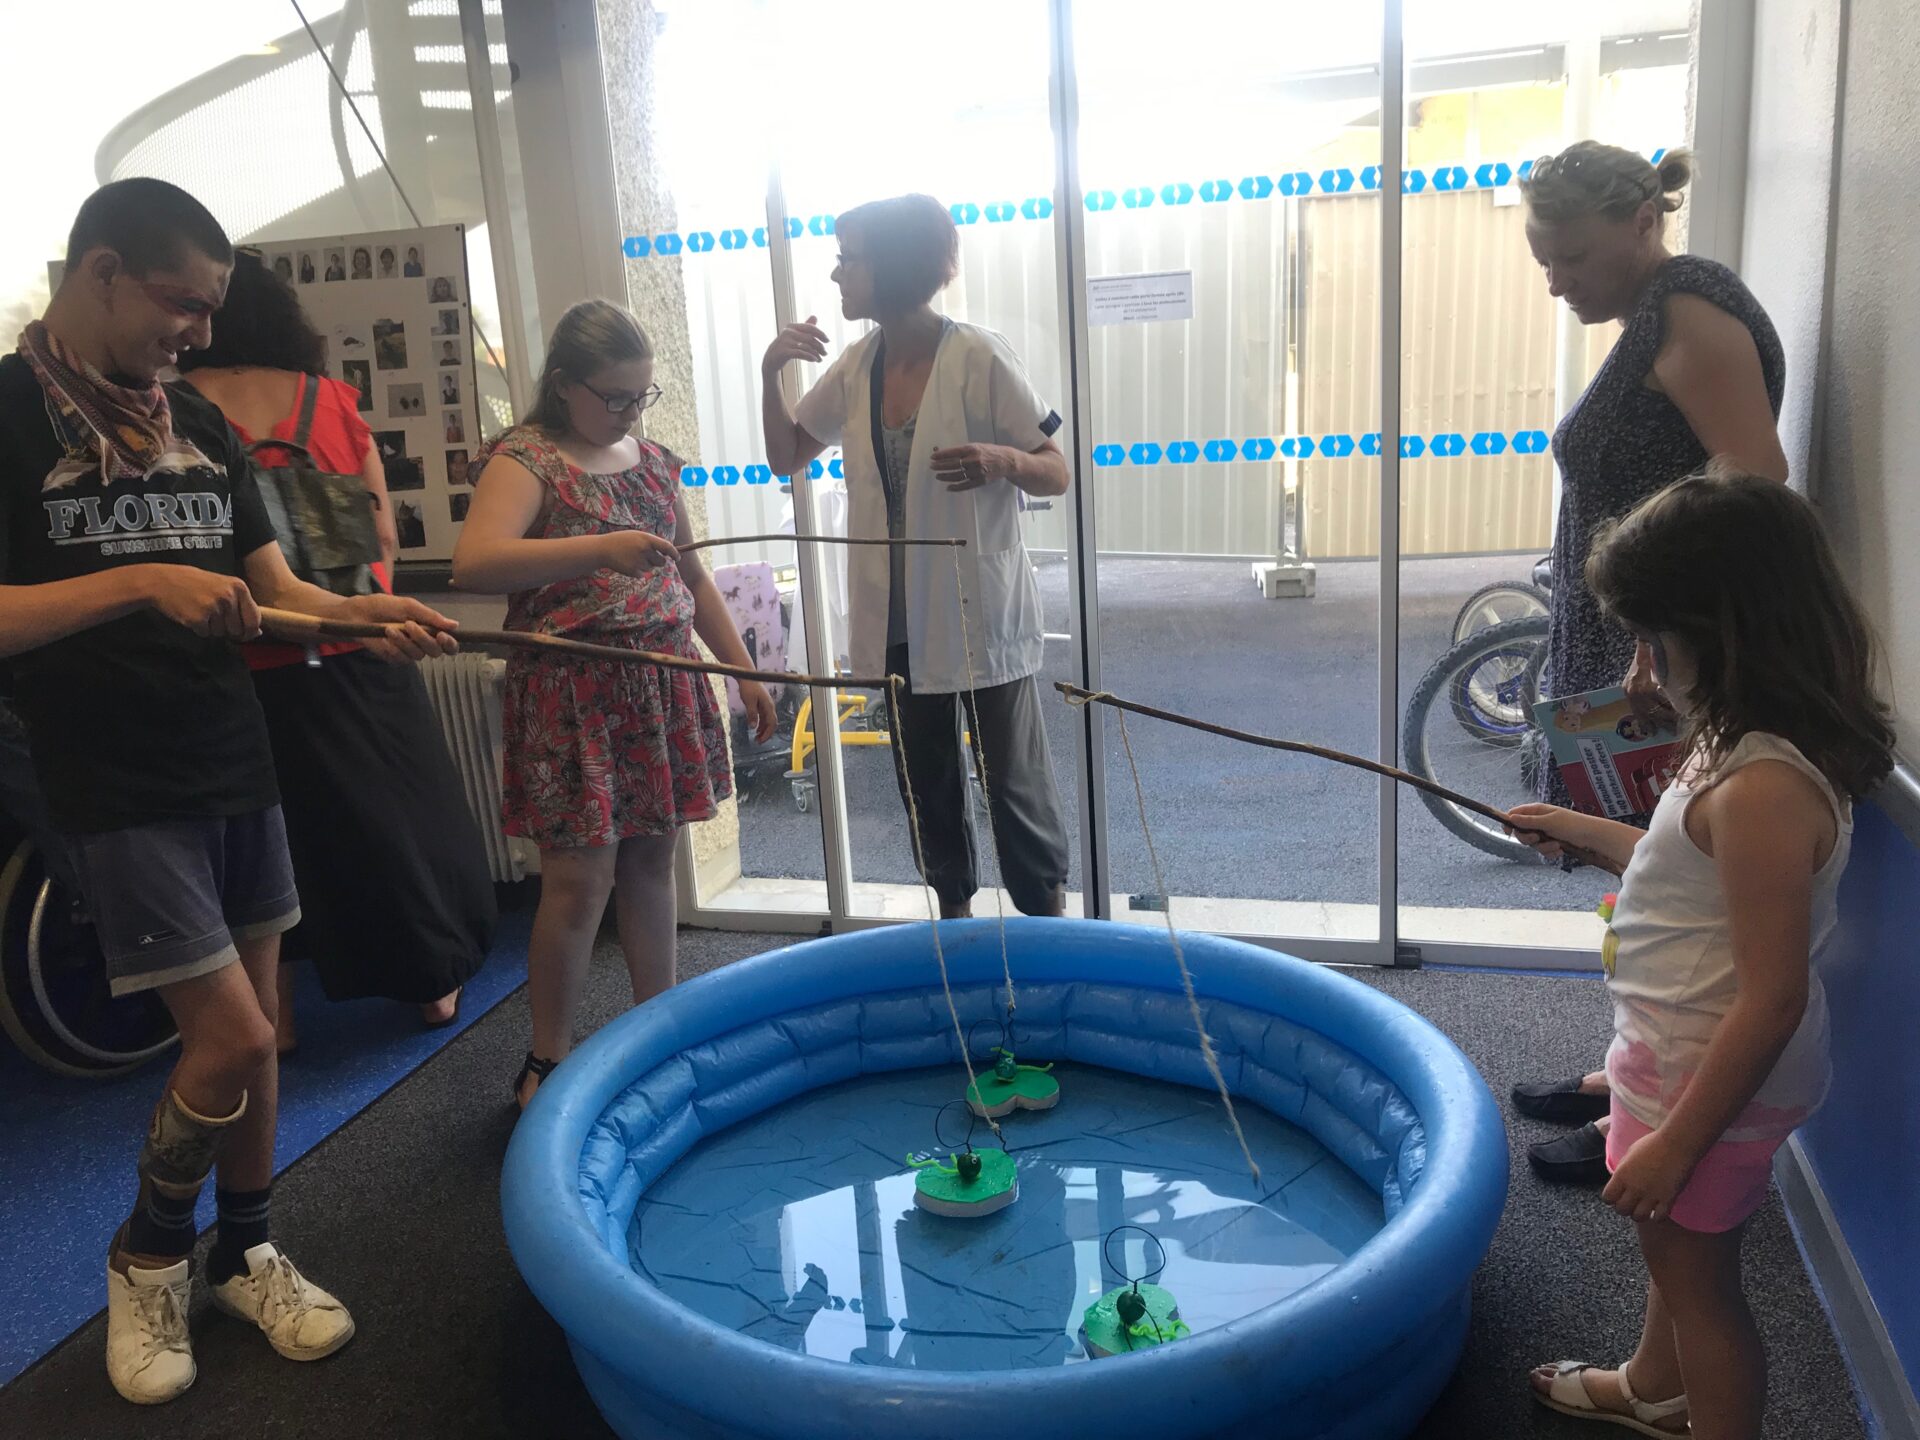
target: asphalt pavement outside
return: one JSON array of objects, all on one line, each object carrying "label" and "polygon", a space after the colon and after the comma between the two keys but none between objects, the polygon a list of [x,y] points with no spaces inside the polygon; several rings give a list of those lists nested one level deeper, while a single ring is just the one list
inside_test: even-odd
[{"label": "asphalt pavement outside", "polygon": [[[1369,561],[1321,565],[1312,598],[1265,599],[1244,562],[1108,558],[1099,565],[1102,686],[1116,695],[1234,727],[1378,758],[1379,568]],[[1258,749],[1135,717],[1127,725],[1168,890],[1174,895],[1370,904],[1378,897],[1378,782],[1367,774],[1308,757]],[[1399,895],[1404,905],[1589,911],[1598,895],[1594,877],[1487,856],[1441,828],[1412,791],[1400,791]],[[1406,561],[1399,574],[1399,709],[1427,668],[1450,645],[1455,615],[1472,591],[1497,580],[1526,580],[1535,556]],[[854,875],[858,881],[912,883],[911,842],[885,746],[844,749]],[[797,810],[788,782],[776,775],[746,791],[741,813],[743,875],[821,880],[824,872],[819,814]],[[1113,886],[1118,894],[1150,894],[1155,889],[1115,711],[1104,709]],[[1042,681],[1055,774],[1061,786],[1074,852],[1070,889],[1082,884],[1075,734],[1080,718],[1052,689],[1052,681],[1072,679],[1070,643],[1050,640]],[[1049,632],[1069,630],[1066,564],[1050,559],[1037,567]],[[1488,800],[1507,805],[1522,797],[1511,789]],[[982,874],[993,873],[982,833]]]}]

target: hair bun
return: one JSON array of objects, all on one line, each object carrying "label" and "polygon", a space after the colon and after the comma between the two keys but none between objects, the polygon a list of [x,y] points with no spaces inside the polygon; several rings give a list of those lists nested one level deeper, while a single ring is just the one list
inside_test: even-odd
[{"label": "hair bun", "polygon": [[1671,197],[1676,197],[1672,208],[1677,208],[1677,195],[1690,184],[1694,177],[1694,158],[1690,148],[1678,147],[1667,152],[1662,156],[1657,167],[1657,175],[1661,191]]}]

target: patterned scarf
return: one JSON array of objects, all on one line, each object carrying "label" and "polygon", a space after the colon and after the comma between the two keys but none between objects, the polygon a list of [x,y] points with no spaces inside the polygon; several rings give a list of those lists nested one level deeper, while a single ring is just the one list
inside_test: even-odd
[{"label": "patterned scarf", "polygon": [[139,479],[152,471],[173,448],[170,407],[164,390],[156,379],[142,390],[114,384],[88,362],[73,353],[42,321],[33,321],[20,336],[18,348],[32,370],[69,435],[99,457],[104,484],[127,478]]}]

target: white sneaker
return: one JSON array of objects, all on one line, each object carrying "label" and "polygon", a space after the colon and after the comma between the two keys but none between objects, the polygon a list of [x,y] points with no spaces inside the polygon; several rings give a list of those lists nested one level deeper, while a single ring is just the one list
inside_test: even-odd
[{"label": "white sneaker", "polygon": [[341,1349],[354,1335],[354,1323],[343,1305],[321,1287],[306,1280],[277,1246],[269,1242],[252,1247],[243,1255],[249,1271],[211,1288],[214,1305],[226,1314],[257,1324],[277,1352],[288,1360],[307,1361],[323,1358]]},{"label": "white sneaker", "polygon": [[120,1395],[136,1404],[161,1404],[176,1398],[191,1386],[197,1376],[186,1319],[191,1283],[189,1262],[185,1259],[163,1268],[128,1267],[125,1273],[108,1263],[108,1302],[107,1365],[110,1380]]}]

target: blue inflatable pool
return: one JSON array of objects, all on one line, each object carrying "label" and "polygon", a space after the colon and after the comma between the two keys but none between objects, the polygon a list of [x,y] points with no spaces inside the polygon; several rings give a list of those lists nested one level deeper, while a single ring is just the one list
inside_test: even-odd
[{"label": "blue inflatable pool", "polygon": [[[1341,1262],[1276,1302],[1161,1348],[1099,1361],[995,1373],[850,1363],[772,1345],[695,1311],[636,1273],[629,1238],[639,1201],[697,1142],[804,1094],[863,1077],[960,1063],[924,925],[819,940],[741,962],[688,984],[607,1026],[549,1080],[515,1130],[502,1185],[509,1246],[530,1288],[567,1333],[581,1375],[610,1425],[627,1440],[847,1440],[851,1437],[1189,1437],[1239,1435],[1383,1440],[1410,1432],[1451,1374],[1467,1334],[1471,1278],[1493,1238],[1507,1184],[1506,1135],[1495,1103],[1472,1065],[1441,1033],[1395,1001],[1341,974],[1240,943],[1194,935],[1183,941],[1207,1023],[1234,1096],[1300,1128],[1379,1196],[1384,1223]],[[1099,922],[1009,921],[1022,1058],[1055,1059],[1210,1089],[1165,933]],[[1000,1013],[998,927],[979,920],[941,928],[963,1022]],[[1071,1115],[1071,1092],[1050,1121],[1056,1128]]]}]

